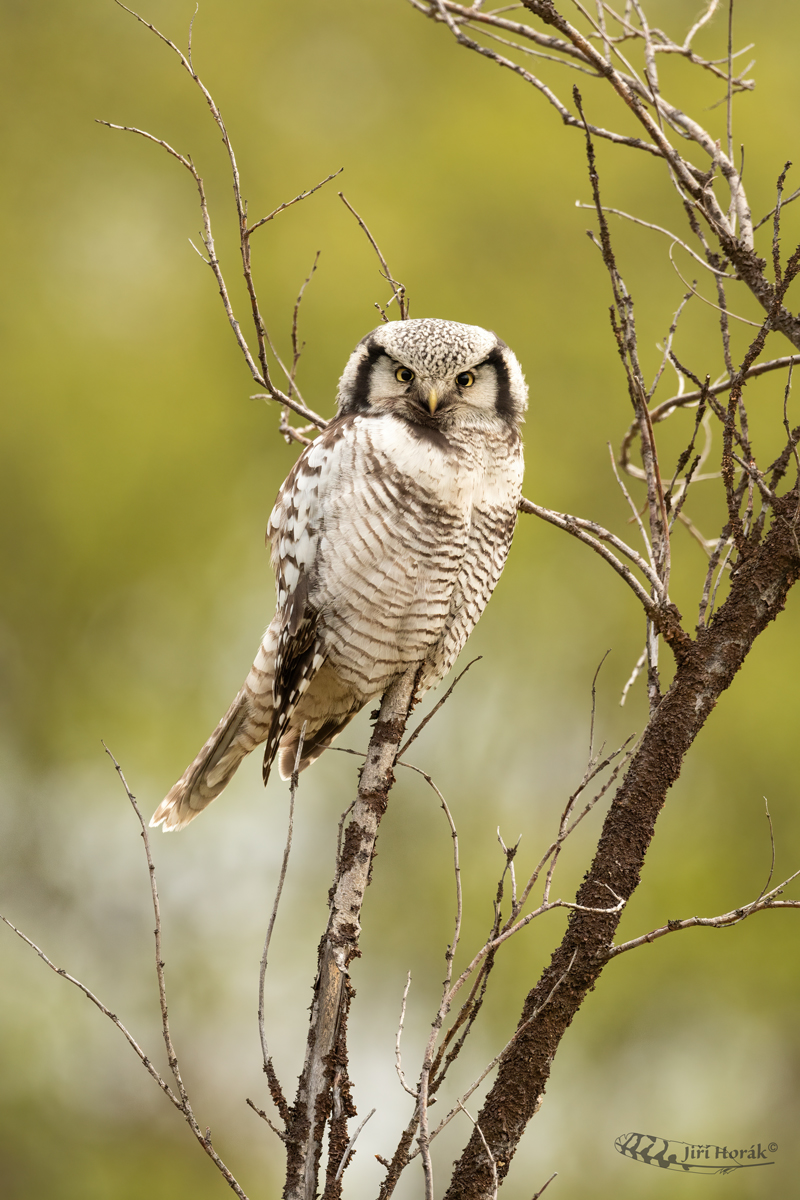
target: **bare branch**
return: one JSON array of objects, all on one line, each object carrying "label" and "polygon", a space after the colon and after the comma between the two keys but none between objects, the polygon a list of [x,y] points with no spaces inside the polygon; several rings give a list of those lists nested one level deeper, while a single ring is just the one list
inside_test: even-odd
[{"label": "bare branch", "polygon": [[[348,974],[349,963],[357,953],[361,927],[360,914],[368,881],[378,828],[388,801],[396,756],[417,686],[418,668],[415,664],[393,682],[385,693],[359,781],[358,794],[337,861],[327,930],[320,944],[318,978],[312,1009],[305,1060],[287,1132],[287,1167],[286,1200],[312,1200],[317,1192],[317,1178],[324,1131],[331,1111],[335,1077],[341,1092],[345,1090],[347,1057],[346,1038],[347,1017],[352,994]],[[328,1174],[331,1184],[345,1146],[347,1112],[345,1106],[331,1118],[331,1150],[328,1161]],[[337,1132],[336,1148],[333,1139],[334,1126]]]},{"label": "bare branch", "polygon": [[334,1177],[335,1183],[340,1179],[347,1164],[358,1137],[369,1120],[375,1113],[377,1109],[373,1108],[362,1121],[359,1125],[348,1143],[345,1152]]},{"label": "bare branch", "polygon": [[141,826],[141,833],[147,862],[154,915],[155,962],[162,1022],[162,1033],[169,1063],[181,1100],[183,1110],[187,1113],[191,1112],[187,1095],[180,1073],[178,1061],[172,1042],[169,1024],[163,959],[162,954],[162,935],[160,906],[154,865],[151,852],[146,824],[119,764],[107,746],[102,742],[105,752],[112,761],[129,801]]},{"label": "bare branch", "polygon": [[405,1018],[407,999],[411,983],[411,973],[408,972],[406,985],[403,993],[400,1016],[395,1046],[395,1055],[396,1073],[403,1089],[416,1100],[418,1095],[417,1091],[408,1085],[402,1068],[401,1041]]},{"label": "bare branch", "polygon": [[[713,614],[716,601],[717,592],[735,546],[733,540],[729,535],[729,527],[726,525],[715,549],[710,557],[702,595],[699,608],[697,628],[708,625]],[[726,553],[719,567],[714,585],[711,592],[711,583],[723,548],[726,548]]]},{"label": "bare branch", "polygon": [[522,497],[518,505],[519,511],[532,514],[564,530],[589,546],[609,563],[625,581],[637,597],[647,613],[656,614],[657,606],[629,569],[598,540],[608,541],[628,557],[646,576],[657,592],[663,591],[661,582],[646,562],[634,551],[614,535],[595,523],[544,508]]},{"label": "bare branch", "polygon": [[[762,324],[742,317],[737,314],[730,312],[727,308],[723,308],[709,300],[698,291],[696,281],[690,284],[685,278],[675,262],[672,253],[672,246],[669,252],[669,256],[672,267],[680,280],[689,291],[709,307],[713,308],[729,317],[731,317],[741,323],[756,328],[760,328]],[[718,278],[720,273],[715,273]]]},{"label": "bare branch", "polygon": [[739,923],[755,913],[771,909],[800,909],[800,901],[781,901],[776,898],[788,884],[800,875],[799,871],[790,876],[760,899],[746,906],[712,918],[694,917],[677,921],[669,921],[665,925],[639,937],[612,947],[607,951],[607,958],[610,959],[644,944],[648,944],[670,933],[694,927],[728,928]]},{"label": "bare branch", "polygon": [[293,411],[321,430],[326,429],[329,422],[310,409],[299,401],[280,393],[257,393],[250,396],[250,400],[274,401]]},{"label": "bare branch", "polygon": [[[669,230],[613,207],[602,205],[603,211],[612,214],[648,229],[661,233],[671,240],[672,246],[679,245],[706,270],[715,276],[719,276],[725,279],[735,279],[735,276],[725,272],[719,271],[702,258],[682,239]],[[577,208],[595,211],[595,206],[580,201],[576,201]],[[689,294],[696,294],[693,290]]]},{"label": "bare branch", "polygon": [[161,948],[160,908],[146,825],[133,795],[115,758],[104,744],[104,749],[112,760],[142,829],[142,836],[147,858],[156,922],[156,966],[162,1017],[162,1029],[170,1066],[178,1088],[178,1096],[168,1085],[139,1044],[115,1014],[104,1005],[94,993],[79,980],[54,964],[39,946],[0,913],[0,919],[14,932],[57,974],[75,986],[119,1029],[146,1069],[164,1094],[185,1119],[196,1139],[240,1200],[247,1200],[247,1196],[213,1147],[209,1130],[203,1133],[195,1117],[182,1081],[169,1030]]},{"label": "bare branch", "polygon": [[532,1200],[539,1200],[543,1193],[557,1176],[559,1172],[554,1172],[545,1182],[540,1189],[536,1192],[532,1198]]},{"label": "bare branch", "polygon": [[[525,1021],[524,1025],[520,1025],[501,1050],[484,1069],[480,1075],[461,1096],[457,1103],[429,1135],[430,1142],[445,1128],[461,1109],[461,1105],[471,1096],[489,1074],[502,1060],[519,1038],[523,1031],[529,1028],[547,1006],[560,987],[573,965],[575,956],[572,961],[559,979],[555,983],[550,993],[539,1008]],[[422,1152],[419,1148],[408,1155],[409,1161]]]},{"label": "bare branch", "polygon": [[[672,397],[650,410],[651,421],[654,425],[669,416],[675,409],[690,406],[700,401],[703,395],[703,389],[699,388],[690,392],[685,392]],[[777,369],[800,363],[800,355],[789,355],[753,365],[740,378],[748,380]],[[731,388],[736,380],[730,377],[708,387],[707,394],[713,396],[723,393]],[[635,424],[630,428],[635,431]]]},{"label": "bare branch", "polygon": [[719,0],[709,0],[706,10],[690,29],[683,44],[683,49],[687,51],[690,49],[691,43],[694,37],[699,31],[713,16],[719,4]]},{"label": "bare branch", "polygon": [[630,675],[623,688],[619,704],[623,707],[626,701],[628,692],[635,682],[645,665],[647,660],[647,646],[645,646],[634,666]]},{"label": "bare branch", "polygon": [[181,1099],[175,1094],[153,1065],[143,1050],[117,1016],[106,1007],[93,992],[79,980],[72,976],[65,970],[56,966],[38,945],[29,938],[6,917],[0,913],[0,919],[28,945],[54,972],[79,989],[121,1032],[148,1072],[174,1106],[185,1115]]},{"label": "bare branch", "polygon": [[342,193],[338,192],[339,196],[345,205],[355,218],[375,251],[381,265],[383,277],[388,281],[393,290],[393,295],[388,303],[391,304],[392,300],[397,300],[400,313],[400,318],[404,320],[408,318],[409,306],[404,285],[395,280],[390,271],[387,263],[375,239],[364,221]]},{"label": "bare branch", "polygon": [[[791,389],[794,360],[789,365],[788,376],[784,392],[783,405],[783,422],[787,437],[787,447],[790,447],[795,463],[797,471],[797,477],[800,481],[800,456],[798,456],[796,431],[790,429],[788,417],[788,402]],[[772,485],[774,490],[777,480],[773,477]]]},{"label": "bare branch", "polygon": [[267,215],[246,228],[245,233],[248,238],[258,229],[272,220],[287,209],[309,197],[343,172],[344,167],[340,167],[312,187],[303,191],[290,200],[282,203]]},{"label": "bare branch", "polygon": [[259,1108],[250,1098],[246,1098],[247,1105],[262,1119],[281,1141],[285,1141],[285,1133],[275,1126],[265,1111]]},{"label": "bare branch", "polygon": [[594,754],[594,731],[596,711],[596,683],[601,669],[606,659],[611,652],[610,648],[605,653],[599,663],[592,680],[591,691],[591,709],[589,743],[589,758],[590,766],[593,762]]},{"label": "bare branch", "polygon": [[[97,123],[113,129],[135,133],[161,146],[184,166],[192,176],[198,189],[203,225],[202,239],[209,257],[206,261],[214,273],[222,301],[231,327],[253,377],[256,382],[262,386],[271,386],[256,364],[240,326],[235,317],[219,261],[216,255],[215,247],[203,181],[190,158],[179,153],[163,140],[138,128],[119,125],[98,119]],[[122,7],[120,0],[114,1]]]},{"label": "bare branch", "polygon": [[287,833],[279,877],[260,962],[258,994],[258,1024],[261,1049],[264,1074],[271,1075],[271,1059],[265,1033],[265,980],[268,963],[268,954],[286,875],[292,842],[295,801],[299,775],[299,765],[302,759],[302,751],[308,722],[304,722],[299,738],[294,768],[291,776]]},{"label": "bare branch", "polygon": [[764,797],[765,809],[765,813],[769,828],[771,852],[771,862],[767,880],[758,899],[761,900],[767,892],[771,883],[774,874],[776,850],[775,849],[775,843],[774,830],[766,796]]},{"label": "bare branch", "polygon": [[[619,474],[611,445],[607,443],[611,463],[615,478],[632,512],[632,519],[636,522],[643,540],[651,567],[655,570],[654,558],[651,544],[643,525],[639,511]],[[633,427],[639,429],[635,422]]]},{"label": "bare branch", "polygon": [[[772,209],[754,225],[754,230],[756,230],[764,224],[776,213],[777,205]],[[781,206],[784,207],[795,200],[800,196],[800,188],[797,188],[791,195],[781,202]]]},{"label": "bare branch", "polygon": [[478,656],[469,662],[452,683],[445,694],[437,703],[427,716],[422,720],[398,752],[398,761],[402,759],[409,747],[418,737],[426,726],[437,714],[450,697],[457,685],[475,663],[481,660],[482,656]]},{"label": "bare branch", "polygon": [[[463,907],[457,831],[452,815],[442,794],[429,775],[411,764],[402,764],[421,774],[436,793],[449,824],[453,843],[454,868],[456,889],[456,914],[453,940],[446,953],[446,971],[440,1006],[432,1025],[416,1093],[418,1118],[420,1134],[418,1140],[423,1159],[426,1193],[426,1200],[433,1200],[433,1173],[429,1147],[428,1112],[431,1078],[434,1067],[434,1054],[439,1032],[450,1009],[452,998],[450,988],[453,970],[453,963],[459,944],[463,912]],[[398,1033],[398,1073],[406,1090],[411,1091],[405,1084],[399,1065],[399,1037]]]},{"label": "bare branch", "polygon": [[492,1172],[493,1183],[491,1200],[497,1200],[499,1183],[496,1160],[477,1121],[471,1115],[459,1099],[458,1107],[468,1118],[479,1135],[487,1156],[489,1160]]},{"label": "bare branch", "polygon": [[[734,159],[733,150],[733,135],[732,128],[733,112],[732,108],[733,88],[733,0],[728,0],[729,13],[728,18],[728,70],[726,104],[726,123],[728,158],[732,163]],[[732,195],[731,204],[731,217],[734,206],[734,198]]]},{"label": "bare branch", "polygon": [[470,22],[465,22],[462,27],[482,34],[490,39],[529,56],[538,58],[547,61],[554,62],[594,78],[599,78],[598,74],[590,68],[568,58],[560,58],[556,55],[546,53],[507,39],[487,28],[480,28]]},{"label": "bare branch", "polygon": [[[253,232],[288,208],[312,195],[341,172],[342,168],[280,206],[252,226],[247,223],[247,204],[242,194],[240,175],[232,143],[220,111],[210,92],[194,69],[191,56],[191,37],[190,33],[188,56],[154,26],[119,0],[114,1],[147,28],[176,54],[180,62],[200,91],[221,134],[230,165],[238,222],[241,260],[258,346],[258,366],[236,319],[214,245],[209,214],[203,183],[189,156],[182,156],[166,143],[140,130],[130,129],[163,146],[188,169],[194,178],[199,191],[203,226],[202,238],[208,255],[207,263],[213,270],[228,319],[254,380],[266,389],[272,399],[289,408],[294,407],[272,380],[267,355],[268,348],[286,375],[291,390],[297,391],[292,374],[286,371],[270,337],[260,310],[252,270],[250,240]],[[302,435],[295,436],[290,427],[284,434],[302,443]],[[320,417],[315,420],[308,411],[299,414],[319,425]],[[127,129],[131,127],[111,125],[107,122],[99,122],[114,128]]]},{"label": "bare branch", "polygon": [[[541,34],[526,25],[493,18],[490,14],[483,14],[446,0],[431,0],[430,5],[422,5],[416,0],[409,0],[414,7],[430,16],[436,14],[446,23],[459,43],[518,75],[540,92],[557,111],[565,125],[581,130],[583,126],[549,87],[514,61],[497,53],[466,36],[452,19],[447,19],[450,13],[470,19],[483,21],[569,55],[590,66],[583,54],[567,42]],[[663,157],[660,147],[636,137],[624,136],[598,126],[589,125],[590,132],[595,136],[617,144],[626,145],[643,150],[658,157]]]}]

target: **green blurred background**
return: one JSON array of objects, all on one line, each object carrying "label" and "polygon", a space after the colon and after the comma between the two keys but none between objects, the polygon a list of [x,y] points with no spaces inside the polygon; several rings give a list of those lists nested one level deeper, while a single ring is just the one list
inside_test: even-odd
[{"label": "green blurred background", "polygon": [[[146,128],[193,156],[207,183],[219,250],[242,321],[247,316],[235,258],[236,229],[223,149],[202,101],[170,52],[110,0],[1,2],[3,103],[2,488],[2,910],[117,1012],[162,1067],[146,871],[132,814],[99,739],[113,749],[148,814],[197,750],[244,676],[275,599],[262,534],[276,490],[297,454],[277,436],[277,413],[247,399],[254,388],[227,325],[211,275],[189,246],[200,225],[191,179],[156,146],[94,124],[95,117]],[[335,193],[338,185],[368,220],[419,316],[438,315],[493,327],[516,349],[530,381],[526,493],[543,504],[595,518],[633,537],[607,458],[630,416],[607,317],[608,283],[575,201],[590,198],[581,139],[522,81],[461,50],[400,0],[203,1],[194,25],[195,63],[221,106],[236,146],[251,214],[258,217],[342,165],[341,178],[260,232],[253,246],[263,306],[275,339],[286,352],[293,300],[319,249],[322,259],[303,306],[301,384],[310,403],[329,415],[341,366],[388,296],[368,245]],[[553,1197],[771,1196],[795,1191],[800,1084],[796,913],[766,914],[726,932],[690,931],[625,956],[608,968],[564,1041],[543,1106],[515,1159],[503,1196],[524,1200],[556,1169]],[[483,941],[501,861],[494,830],[521,841],[519,872],[537,859],[585,765],[592,673],[610,647],[598,686],[597,736],[611,746],[644,724],[641,680],[621,710],[618,696],[644,641],[635,601],[609,569],[569,538],[528,518],[521,522],[507,571],[468,651],[484,656],[418,744],[415,760],[436,777],[459,823],[466,898],[464,953]],[[222,1197],[227,1188],[112,1026],[6,930],[0,940],[0,1193],[11,1200],[123,1200]],[[267,1103],[255,1022],[257,965],[284,838],[287,789],[273,778],[264,797],[255,758],[204,817],[178,838],[155,837],[175,1042],[198,1115],[252,1200],[281,1191],[281,1146],[243,1102]],[[621,934],[632,937],[670,918],[721,913],[758,895],[771,860],[763,795],[774,817],[778,879],[800,866],[796,752],[800,636],[794,595],[708,723],[669,801]],[[381,835],[356,981],[353,1069],[359,1112],[376,1107],[348,1176],[348,1196],[373,1197],[409,1107],[393,1072],[394,1033],[407,970],[414,975],[406,1033],[406,1071],[415,1076],[452,926],[451,840],[432,792],[415,776],[400,779]],[[330,753],[302,779],[294,850],[268,980],[268,1027],[279,1072],[291,1094],[302,1060],[306,1015],[339,815],[354,791],[354,759]],[[737,100],[735,142],[745,144],[749,197],[757,215],[772,207],[776,175],[797,151],[800,17],[790,0],[736,6],[736,45],[755,41],[757,92]],[[622,1160],[613,1139],[631,1129],[696,1143],[778,1143],[777,1166],[701,1182]],[[453,1077],[466,1084],[501,1046],[564,921],[555,913],[508,947],[473,1045]],[[657,234],[615,223],[617,258],[639,306],[640,344],[648,373],[684,289]],[[658,162],[601,144],[598,151],[605,202],[682,230],[680,205]],[[662,57],[664,91],[722,136],[722,86]],[[714,313],[695,300],[678,332],[677,353],[700,376],[723,369]],[[700,546],[676,532],[674,594],[692,625],[705,565]],[[750,389],[756,441],[766,460],[780,443],[782,378]],[[579,80],[591,120],[617,127],[626,120],[597,83],[538,64],[562,96]],[[603,813],[596,810],[565,857],[556,891],[568,899],[586,868]],[[145,14],[183,45],[194,6],[181,0],[151,0]],[[713,484],[700,484],[688,510],[710,537],[721,521]],[[696,10],[692,2],[659,0],[650,17],[682,37]],[[455,1121],[436,1150],[440,1186],[469,1129]],[[693,417],[680,414],[662,428],[665,461],[675,461]],[[724,15],[697,40],[708,55],[725,55]],[[421,1194],[418,1162],[397,1197]],[[364,746],[368,724],[361,718],[344,744]],[[787,209],[784,245],[794,244],[800,222]],[[757,317],[752,300],[734,295],[737,311]]]}]

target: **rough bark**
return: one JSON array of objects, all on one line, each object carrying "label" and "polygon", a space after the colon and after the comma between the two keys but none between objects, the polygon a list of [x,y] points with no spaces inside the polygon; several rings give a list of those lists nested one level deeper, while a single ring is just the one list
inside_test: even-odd
[{"label": "rough bark", "polygon": [[[755,251],[743,246],[739,240],[720,235],[719,240],[725,254],[733,264],[739,276],[765,311],[771,314],[775,306],[776,289],[765,277],[766,261],[757,255]],[[795,348],[800,349],[800,319],[782,304],[774,312],[772,320],[773,328],[785,336]]]},{"label": "rough bark", "polygon": [[414,700],[418,670],[415,665],[393,683],[384,696],[361,773],[357,797],[345,833],[332,891],[329,921],[319,949],[319,961],[305,1061],[285,1136],[288,1161],[284,1200],[315,1200],[324,1132],[330,1117],[329,1157],[324,1200],[334,1200],[341,1195],[341,1181],[334,1178],[348,1142],[347,1118],[354,1115],[347,1071],[346,1027],[350,1003],[354,993],[349,981],[348,966],[359,953],[360,912],[368,883],[378,830],[394,780],[393,766]]},{"label": "rough bark", "polygon": [[[677,668],[673,683],[655,712],[607,815],[595,859],[576,897],[578,904],[597,907],[609,905],[609,885],[617,895],[629,900],[639,883],[642,866],[669,788],[679,776],[684,757],[721,695],[730,685],[757,637],[784,607],[787,594],[800,575],[800,545],[797,538],[800,489],[797,485],[776,503],[770,532],[734,571],[729,597],[707,628],[700,629],[696,640],[681,639],[676,646]],[[553,1058],[572,1019],[603,970],[621,914],[575,912],[548,968],[526,998],[520,1020],[521,1026],[552,991],[557,980],[562,981],[537,1019],[519,1035],[500,1067],[477,1123],[494,1157],[499,1179],[503,1180],[527,1123],[541,1105]],[[494,1193],[493,1170],[477,1128],[455,1167],[445,1200],[490,1200]]]}]

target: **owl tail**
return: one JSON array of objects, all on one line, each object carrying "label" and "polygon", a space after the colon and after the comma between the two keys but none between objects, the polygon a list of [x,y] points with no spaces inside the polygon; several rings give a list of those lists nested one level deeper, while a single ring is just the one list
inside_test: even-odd
[{"label": "owl tail", "polygon": [[221,793],[230,781],[242,760],[266,738],[272,715],[272,691],[276,638],[271,626],[267,631],[245,684],[218,725],[197,756],[160,804],[150,821],[152,827],[162,825],[164,833],[182,829]]},{"label": "owl tail", "polygon": [[249,704],[246,690],[242,689],[212,735],[178,781],[172,788],[156,810],[150,822],[152,827],[163,824],[164,833],[181,829],[218,796],[227,785],[243,759],[257,743],[246,734]]},{"label": "owl tail", "polygon": [[[303,745],[303,750],[299,765],[300,773],[317,760],[354,717],[359,708],[355,708],[342,717],[336,716],[326,721],[320,728],[307,733]],[[277,755],[279,775],[282,780],[289,780],[295,768],[299,745],[300,731],[297,727],[289,729],[275,750]],[[265,764],[265,778],[268,774],[270,768]]]}]

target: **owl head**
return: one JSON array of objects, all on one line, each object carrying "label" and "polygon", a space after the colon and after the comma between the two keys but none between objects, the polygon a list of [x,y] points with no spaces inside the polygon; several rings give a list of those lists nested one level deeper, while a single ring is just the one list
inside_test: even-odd
[{"label": "owl head", "polygon": [[519,362],[511,350],[495,334],[480,327],[438,319],[427,318],[391,322],[378,327],[362,339],[351,356],[339,383],[337,415],[392,413],[415,424],[443,429],[461,422],[501,422],[515,429],[521,423],[527,404],[527,388]]}]

